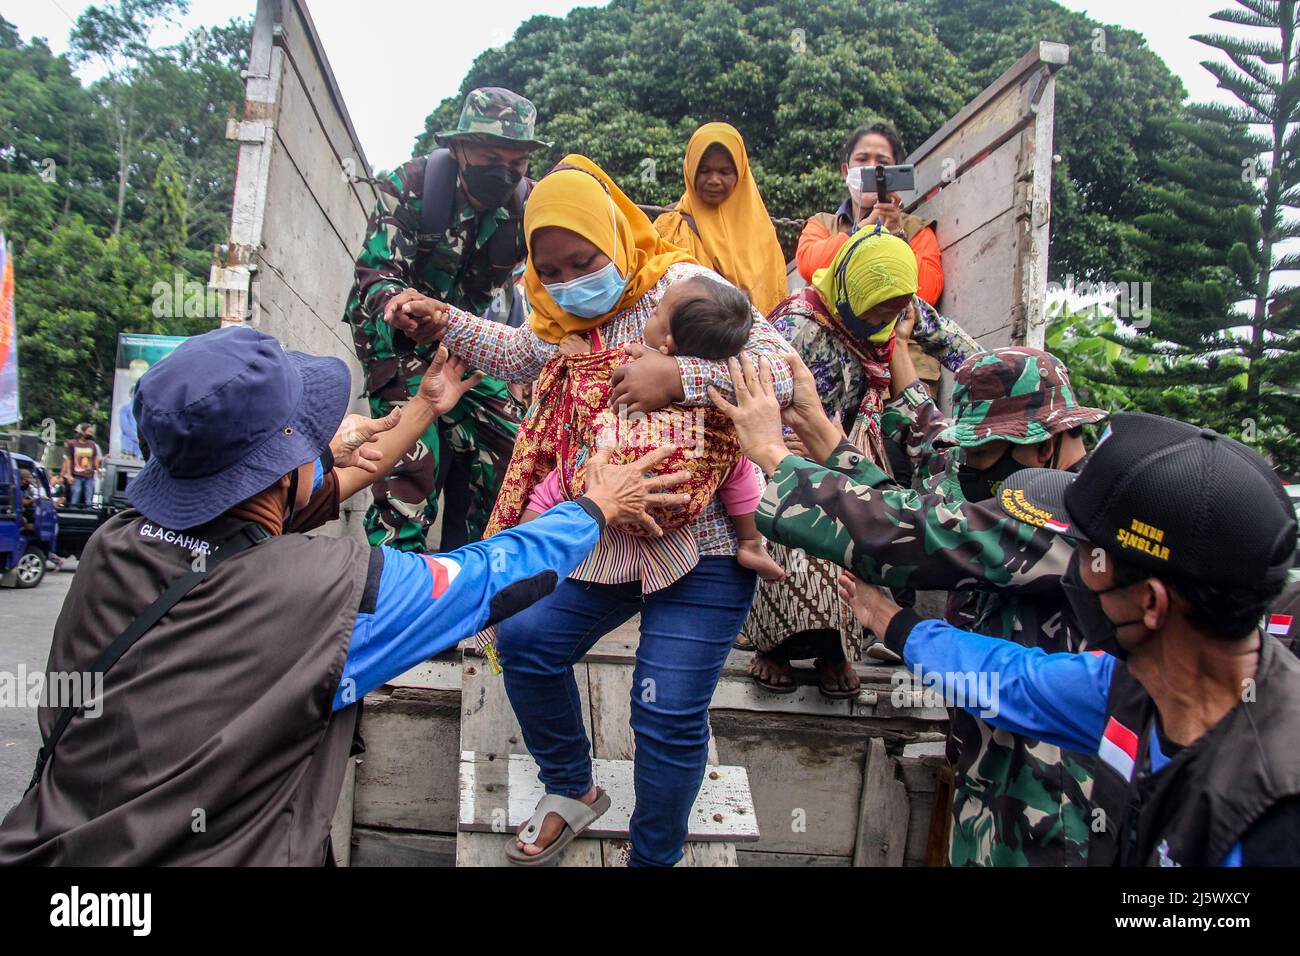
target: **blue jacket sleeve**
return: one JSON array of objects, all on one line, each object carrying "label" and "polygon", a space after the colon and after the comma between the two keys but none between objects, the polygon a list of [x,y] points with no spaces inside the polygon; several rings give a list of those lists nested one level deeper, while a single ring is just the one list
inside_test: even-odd
[{"label": "blue jacket sleeve", "polygon": [[445,554],[431,555],[402,552],[384,547],[376,597],[358,615],[333,705],[335,711],[354,704],[370,691],[422,661],[543,598],[587,556],[603,529],[603,516],[589,501],[563,502],[527,524]]},{"label": "blue jacket sleeve", "polygon": [[1099,747],[1104,727],[1107,699],[1116,661],[1111,655],[1087,653],[1048,653],[1000,639],[964,631],[939,620],[926,620],[914,625],[903,646],[904,661],[920,676],[924,687],[942,688],[946,704],[962,707],[994,726],[1081,753],[1095,753]]}]

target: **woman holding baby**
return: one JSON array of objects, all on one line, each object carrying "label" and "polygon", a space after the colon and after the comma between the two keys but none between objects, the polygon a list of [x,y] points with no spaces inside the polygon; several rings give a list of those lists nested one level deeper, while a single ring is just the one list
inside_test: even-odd
[{"label": "woman holding baby", "polygon": [[[509,381],[537,380],[534,402],[525,419],[488,531],[510,526],[553,503],[581,492],[584,462],[605,436],[621,436],[616,454],[635,454],[638,442],[661,433],[656,416],[668,421],[668,434],[691,433],[681,422],[704,409],[699,447],[683,449],[665,467],[687,470],[691,502],[678,512],[660,512],[658,526],[605,529],[593,554],[549,595],[501,624],[497,641],[506,689],[548,795],[506,852],[513,863],[545,863],[608,807],[609,799],[595,784],[573,667],[598,639],[639,612],[641,618],[632,700],[637,805],[631,821],[631,865],[671,866],[681,859],[690,809],[703,778],[709,738],[708,706],[729,649],[750,607],[763,558],[751,518],[760,493],[752,466],[740,463],[738,444],[706,394],[709,386],[732,395],[727,360],[743,350],[755,359],[766,354],[774,367],[777,393],[787,402],[792,388],[783,339],[721,277],[657,235],[650,222],[594,162],[572,154],[537,184],[529,200],[523,224],[529,253],[524,279],[531,312],[528,324],[512,329],[451,308],[443,344],[474,366]],[[620,431],[620,418],[644,417],[649,432]],[[743,542],[748,552],[743,564],[736,556]]]}]

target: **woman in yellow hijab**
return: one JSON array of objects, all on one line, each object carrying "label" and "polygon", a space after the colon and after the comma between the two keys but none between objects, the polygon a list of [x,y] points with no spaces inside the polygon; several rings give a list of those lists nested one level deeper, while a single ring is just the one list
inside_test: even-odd
[{"label": "woman in yellow hijab", "polygon": [[714,122],[701,126],[689,140],[684,166],[685,192],[672,210],[655,219],[654,227],[671,243],[690,252],[697,261],[713,269],[749,295],[754,306],[766,316],[787,294],[786,265],[775,231],[751,172],[743,137],[732,125]]},{"label": "woman in yellow hijab", "polygon": [[567,335],[587,332],[642,299],[676,262],[693,262],[693,256],[660,238],[643,212],[633,204],[604,171],[585,156],[570,154],[538,183],[529,198],[524,214],[524,230],[529,253],[524,280],[531,311],[530,326],[546,342],[558,343]]},{"label": "woman in yellow hijab", "polygon": [[[771,312],[769,321],[789,341],[813,373],[826,414],[842,424],[857,447],[866,451],[876,465],[889,470],[880,429],[880,418],[889,388],[889,361],[896,323],[904,312],[917,312],[918,323],[949,324],[915,296],[918,288],[918,263],[908,243],[878,228],[861,230],[842,245],[829,266],[814,273],[812,285],[795,291]],[[757,650],[749,672],[755,681],[772,692],[789,693],[796,689],[789,661],[813,657],[822,694],[834,699],[855,697],[859,688],[851,660],[861,658],[860,633],[848,606],[839,601],[836,585],[839,569],[827,562],[793,555],[781,545],[769,544],[770,554],[788,572],[783,582],[761,583],[742,635]],[[957,366],[966,355],[958,351]]]},{"label": "woman in yellow hijab", "polygon": [[[609,803],[591,777],[590,747],[571,703],[579,698],[572,666],[604,633],[640,614],[637,674],[661,689],[654,702],[634,694],[630,716],[636,742],[636,809],[631,827],[632,865],[672,866],[679,860],[708,754],[708,706],[722,668],[753,599],[756,574],[736,561],[737,537],[731,521],[715,500],[680,528],[657,538],[635,538],[616,528],[605,528],[581,566],[526,583],[536,603],[500,622],[497,645],[507,693],[549,796],[517,840],[506,845],[512,863],[545,863]],[[710,405],[708,386],[734,395],[726,363],[682,355],[672,356],[644,348],[646,324],[676,286],[678,300],[691,280],[727,281],[658,235],[649,221],[596,164],[581,156],[569,156],[534,188],[523,217],[529,255],[524,280],[531,311],[529,323],[515,329],[447,307],[449,322],[442,340],[447,349],[488,374],[512,382],[539,379],[539,395],[520,425],[512,459],[493,509],[493,528],[508,526],[538,478],[569,459],[570,436],[582,433],[587,397],[599,391],[549,393],[545,382],[598,355],[627,347],[630,361],[614,369],[605,384],[619,416],[683,405],[692,421]],[[771,363],[781,399],[788,402],[792,387],[783,338],[757,313],[744,351]],[[566,358],[557,344],[571,334],[585,337],[594,353]],[[472,548],[515,548],[508,531]],[[698,445],[699,434],[663,436],[662,443]],[[570,381],[584,389],[587,380],[576,374]],[[558,803],[575,812],[562,814],[552,809]],[[591,449],[584,441],[571,460]],[[573,510],[582,500],[554,506]]]}]

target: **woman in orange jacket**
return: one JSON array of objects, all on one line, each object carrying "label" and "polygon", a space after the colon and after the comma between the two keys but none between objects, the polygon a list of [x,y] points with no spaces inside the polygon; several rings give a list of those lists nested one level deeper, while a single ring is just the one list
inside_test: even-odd
[{"label": "woman in orange jacket", "polygon": [[849,187],[851,196],[833,213],[819,213],[807,221],[798,241],[796,259],[798,270],[805,281],[810,281],[814,272],[828,266],[842,245],[860,227],[881,223],[885,230],[907,241],[916,256],[919,273],[918,295],[931,305],[935,305],[943,289],[943,277],[939,245],[931,223],[902,211],[900,196],[891,193],[889,203],[879,203],[875,192],[861,193],[859,167],[902,164],[906,155],[901,139],[892,124],[880,122],[859,127],[850,135],[842,151],[841,173]]}]

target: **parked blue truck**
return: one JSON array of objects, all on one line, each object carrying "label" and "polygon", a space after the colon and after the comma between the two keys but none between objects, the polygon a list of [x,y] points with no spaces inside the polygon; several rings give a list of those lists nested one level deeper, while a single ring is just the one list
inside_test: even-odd
[{"label": "parked blue truck", "polygon": [[48,474],[42,465],[25,455],[0,448],[0,585],[27,588],[35,587],[43,579],[49,557],[57,552],[58,518]]}]

